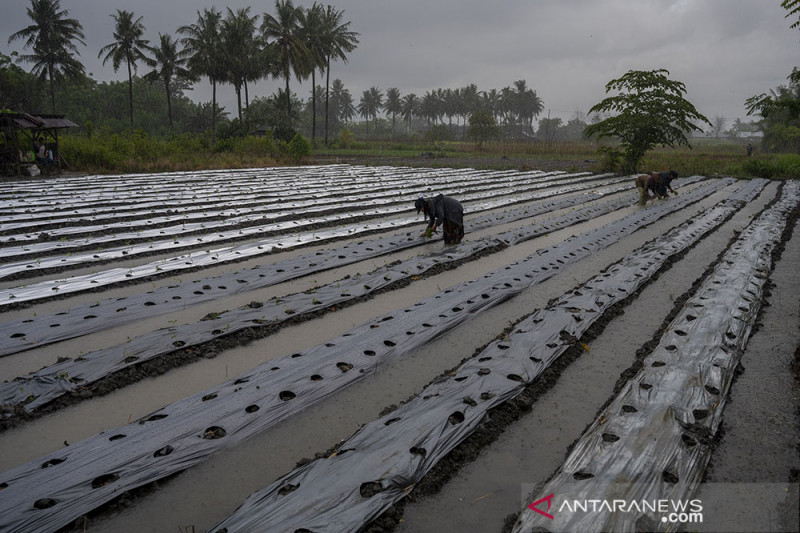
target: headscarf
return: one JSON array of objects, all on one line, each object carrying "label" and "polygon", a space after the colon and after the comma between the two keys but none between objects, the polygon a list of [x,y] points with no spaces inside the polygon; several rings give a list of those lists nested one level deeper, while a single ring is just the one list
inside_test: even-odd
[{"label": "headscarf", "polygon": [[420,197],[415,201],[414,205],[416,209],[417,214],[419,214],[421,210],[422,212],[426,214],[427,202],[423,197]]}]

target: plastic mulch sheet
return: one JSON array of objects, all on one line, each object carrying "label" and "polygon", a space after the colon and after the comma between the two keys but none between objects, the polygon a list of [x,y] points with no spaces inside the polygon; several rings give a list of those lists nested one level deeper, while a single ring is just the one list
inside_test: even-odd
[{"label": "plastic mulch sheet", "polygon": [[[1,474],[0,529],[11,531],[52,531],[115,497],[122,491],[141,486],[197,464],[222,447],[232,445],[301,410],[374,371],[382,360],[399,356],[466,320],[468,315],[506,299],[614,241],[719,189],[719,182],[699,187],[668,202],[640,211],[603,228],[574,237],[549,250],[485,277],[451,288],[410,307],[368,322],[327,343],[274,361],[226,383],[161,409],[137,422],[83,441]],[[250,500],[233,521],[263,517],[265,525],[276,519],[283,529],[305,521],[309,513],[317,514],[327,530],[346,531],[343,521],[355,522],[379,511],[385,501],[399,498],[448,446],[453,446],[493,403],[510,395],[499,388],[518,387],[539,372],[556,337],[566,344],[559,332],[566,327],[532,319],[530,327],[545,328],[516,344],[492,344],[490,359],[476,358],[454,376],[434,385],[442,391],[424,395],[354,436],[356,448],[346,445],[333,461],[318,461],[280,481],[280,487],[267,490],[267,499],[277,498],[278,509],[253,510]],[[631,277],[631,286],[643,283],[642,267],[657,269],[658,263],[721,221],[728,211],[758,192],[759,184],[751,181],[730,199],[687,224],[647,248],[646,257],[618,269]],[[574,296],[580,299],[559,306],[571,327],[581,324],[573,318],[576,311],[586,315],[585,324],[620,295],[621,282],[609,282],[608,297]],[[311,465],[317,469],[334,468],[328,481],[331,491],[340,488],[330,480],[336,478],[350,487],[336,499],[323,499],[322,485],[286,483],[298,476],[310,475]],[[527,346],[536,348],[536,357],[527,354],[510,368],[508,355]],[[390,453],[381,457],[361,456],[362,452]],[[543,344],[530,339],[555,339]],[[463,401],[469,395],[475,405]],[[414,415],[402,415],[413,407]]]},{"label": "plastic mulch sheet", "polygon": [[[372,219],[358,224],[345,224],[317,229],[302,228],[319,222],[296,222],[292,225],[290,235],[267,236],[255,242],[236,245],[225,245],[215,244],[215,234],[187,237],[186,246],[194,246],[199,242],[206,244],[206,249],[169,257],[129,268],[114,268],[94,274],[47,281],[9,289],[0,289],[0,305],[50,297],[56,294],[63,294],[95,289],[105,285],[222,264],[229,261],[236,261],[302,246],[318,244],[377,231],[395,230],[420,223],[418,217],[408,216],[398,219],[374,220],[379,213],[364,211],[361,216],[369,214]],[[99,262],[129,258],[134,253],[150,253],[179,249],[177,238],[173,238],[136,246],[125,246],[93,252],[18,262],[0,267],[0,272],[4,275],[35,273],[41,269],[86,266]],[[487,198],[474,205],[469,206],[473,213],[504,206],[511,202],[518,202],[602,187],[611,183],[618,183],[624,178],[609,178],[600,182],[594,181],[590,184],[578,183],[571,180],[551,190],[539,191],[548,184],[539,184],[530,192],[494,200]],[[246,228],[247,234],[259,234],[263,228]],[[409,204],[396,208],[396,213],[407,213]],[[234,238],[241,238],[246,230],[234,230]],[[343,215],[337,215],[343,221]]]},{"label": "plastic mulch sheet", "polygon": [[[207,301],[261,288],[337,267],[426,244],[412,232],[379,237],[236,272],[208,279],[176,284],[120,299],[105,299],[91,305],[72,307],[67,311],[51,315],[42,315],[0,324],[0,356],[9,354],[125,324],[147,317],[157,316]],[[513,208],[500,213],[482,215],[468,220],[468,231],[474,231],[531,217],[567,207],[574,207],[620,190],[620,186],[612,186],[605,189],[594,190],[592,194],[545,199],[525,206]],[[8,302],[27,301],[52,296],[53,281],[42,287],[31,286],[7,290],[16,297]],[[101,284],[96,274],[83,284],[87,287],[95,287]],[[104,283],[113,281],[113,274],[105,278]]]},{"label": "plastic mulch sheet", "polygon": [[[466,258],[497,247],[500,243],[494,239],[464,244],[449,252],[413,258],[400,265],[377,270],[368,276],[333,283],[310,294],[302,293],[261,305],[249,306],[221,313],[213,319],[154,331],[133,338],[123,344],[64,360],[28,375],[0,384],[0,405],[24,405],[25,410],[32,411],[60,396],[118,371],[179,349],[189,348],[258,325],[274,324],[300,313],[311,313],[361,297],[396,281],[421,274],[437,265]],[[472,313],[495,305],[517,294],[532,284],[551,277],[558,269],[570,264],[675,210],[708,195],[717,184],[706,184],[667,204],[635,213],[607,225],[544,250],[516,265],[502,269],[475,282],[468,282],[445,298],[433,297],[432,311],[414,313],[413,319],[405,318],[402,323],[441,324],[442,332],[455,326]],[[512,230],[499,238],[517,242],[569,225],[621,204],[622,199],[604,206],[566,214],[540,226]],[[490,282],[496,284],[490,289],[483,287]],[[551,260],[551,252],[562,257]],[[537,274],[525,273],[532,267]],[[466,293],[466,302],[460,301]]]},{"label": "plastic mulch sheet", "polygon": [[[648,502],[663,500],[690,501],[701,479],[712,452],[712,438],[717,432],[737,365],[745,348],[759,311],[763,292],[771,269],[773,249],[778,245],[790,211],[797,208],[800,197],[800,181],[785,182],[781,199],[750,224],[671,323],[654,351],[644,359],[642,368],[622,389],[579,439],[564,463],[551,480],[532,497],[531,502],[552,494],[550,518],[532,509],[524,509],[513,529],[515,533],[538,531],[545,527],[548,531],[666,531],[675,526],[663,520],[657,509],[641,508],[631,512],[615,512],[601,506],[590,512],[557,512],[565,502],[601,501]],[[546,511],[544,502],[537,509]]]},{"label": "plastic mulch sheet", "polygon": [[251,495],[235,513],[212,529],[214,533],[231,533],[237,531],[289,531],[342,532],[357,531],[386,508],[406,495],[427,471],[483,422],[488,410],[514,397],[567,349],[612,305],[627,297],[644,284],[670,257],[686,248],[724,221],[741,203],[728,201],[710,209],[637,250],[585,284],[567,293],[553,304],[518,323],[507,339],[496,341],[453,372],[435,381],[414,398],[394,411],[367,424],[352,437],[339,445],[336,453],[326,459],[318,459],[294,470],[264,489]]},{"label": "plastic mulch sheet", "polygon": [[[311,202],[303,208],[281,204],[281,209],[270,216],[248,214],[228,219],[193,223],[183,222],[171,226],[140,230],[133,233],[119,233],[110,236],[94,235],[88,240],[82,239],[73,245],[83,248],[96,242],[96,249],[52,257],[40,257],[33,250],[48,246],[55,251],[65,247],[64,254],[70,253],[67,243],[38,244],[3,248],[5,254],[26,254],[32,257],[26,260],[6,263],[0,266],[0,279],[13,275],[28,276],[42,270],[130,258],[145,254],[202,247],[214,247],[219,252],[221,247],[232,241],[258,237],[262,235],[274,235],[270,242],[265,241],[261,244],[280,247],[291,241],[297,232],[303,230],[311,233],[320,226],[346,225],[373,218],[388,218],[409,213],[414,196],[409,192],[399,196],[395,193],[382,201],[376,200],[357,202],[348,199],[331,206],[318,206]],[[559,180],[551,181],[540,178],[509,179],[488,186],[482,183],[467,190],[456,187],[449,193],[456,194],[464,202],[477,201],[502,196],[508,201],[515,195],[547,188],[560,184],[582,180],[593,180],[597,178],[587,173],[559,176]],[[404,225],[399,221],[391,220],[386,224],[367,224],[374,229]],[[105,229],[113,232],[114,224],[108,224]],[[125,245],[109,246],[109,242],[113,244],[125,241]],[[356,225],[345,234],[352,233],[360,226]],[[413,223],[411,217],[407,217],[405,224]],[[59,230],[52,230],[57,239]],[[370,185],[365,181],[361,189]],[[96,232],[97,228],[92,227],[90,233]],[[510,196],[508,190],[514,191]]]}]

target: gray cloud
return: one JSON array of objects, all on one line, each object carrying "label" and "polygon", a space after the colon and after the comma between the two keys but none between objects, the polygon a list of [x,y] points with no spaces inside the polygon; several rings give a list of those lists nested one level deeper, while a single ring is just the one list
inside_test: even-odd
[{"label": "gray cloud", "polygon": [[[474,82],[480,90],[499,89],[523,78],[545,102],[545,112],[567,119],[577,110],[586,111],[605,96],[604,84],[631,69],[667,68],[672,78],[686,83],[688,99],[707,117],[745,118],[744,99],[785,83],[800,49],[800,32],[791,29],[778,0],[535,0],[462,1],[410,0],[336,0],[329,3],[344,10],[353,30],[360,33],[360,44],[347,63],[334,63],[331,78],[340,78],[356,99],[369,87],[396,87],[404,94],[440,88],[457,88]],[[103,66],[96,53],[112,40],[113,20],[110,15],[120,8],[142,16],[149,40],[156,41],[158,33],[174,33],[178,26],[195,22],[197,11],[215,5],[221,10],[253,6],[252,13],[274,12],[274,2],[187,0],[174,3],[161,0],[62,0],[62,6],[83,23],[88,47],[81,49],[81,59],[96,79],[104,81],[125,79],[123,72],[114,73],[110,65]],[[30,23],[25,12],[28,1],[6,0],[0,24],[0,50],[7,54],[22,47],[20,42],[7,45],[8,36]],[[272,95],[281,85],[280,80],[263,80],[250,89],[250,97]],[[210,92],[202,81],[190,95],[195,99],[210,100]],[[291,89],[304,97],[310,93],[310,81],[299,84],[293,79]],[[223,104],[233,110],[232,89],[223,88]],[[311,2],[295,2],[307,7]]]}]

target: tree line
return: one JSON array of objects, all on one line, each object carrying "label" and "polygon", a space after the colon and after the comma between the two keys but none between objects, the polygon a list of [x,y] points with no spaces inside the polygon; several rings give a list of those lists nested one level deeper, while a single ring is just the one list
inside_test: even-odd
[{"label": "tree line", "polygon": [[[274,14],[255,15],[249,8],[221,12],[214,8],[197,11],[197,21],[177,28],[176,35],[160,34],[157,45],[144,38],[145,28],[142,18],[124,9],[112,14],[115,23],[112,41],[100,49],[98,56],[116,72],[122,69],[127,75],[127,117],[130,129],[134,129],[134,113],[147,117],[136,121],[140,124],[157,126],[151,110],[165,108],[170,131],[202,131],[210,126],[213,137],[222,123],[223,133],[248,132],[265,123],[282,137],[291,137],[296,127],[303,127],[315,142],[319,117],[327,145],[330,134],[346,126],[373,133],[410,134],[433,129],[443,136],[465,131],[468,117],[478,110],[487,111],[497,123],[518,134],[534,135],[533,122],[545,105],[524,79],[498,90],[479,91],[474,84],[454,89],[432,89],[419,96],[412,93],[403,95],[397,87],[382,90],[373,86],[356,100],[340,79],[330,80],[331,63],[338,60],[345,62],[360,41],[341,11],[330,5],[316,3],[306,9],[294,5],[291,0],[276,0]],[[73,112],[83,126],[89,121],[89,130],[101,124],[116,132],[122,128],[120,109],[121,88],[117,82],[99,84],[87,76],[78,56],[78,44],[86,45],[82,24],[61,7],[60,0],[31,0],[26,12],[33,23],[10,36],[9,43],[22,41],[24,54],[0,55],[0,107],[28,111],[45,107],[41,93],[45,91],[51,112]],[[284,80],[283,89],[266,98],[249,98],[249,88],[256,81],[270,77]],[[230,85],[236,94],[237,109],[233,122],[217,103],[217,85]],[[207,79],[212,89],[211,103],[194,104],[183,93],[201,79]],[[304,102],[289,90],[292,76],[301,82],[311,77],[311,97]],[[161,103],[154,98],[153,87],[159,87],[165,97]],[[29,77],[14,62],[32,64]],[[559,118],[546,125],[555,133],[561,126]],[[136,74],[142,64],[150,69],[141,79]],[[382,112],[391,123],[390,129],[378,118]],[[353,123],[357,117],[363,118],[363,128]],[[324,77],[324,86],[317,83],[317,73]],[[111,109],[98,101],[115,102]],[[56,106],[57,88],[60,101]]]},{"label": "tree line", "polygon": [[[308,10],[295,6],[291,0],[275,0],[275,14],[252,15],[250,7],[234,11],[228,8],[225,15],[214,8],[197,11],[197,22],[177,28],[177,36],[159,34],[159,43],[154,46],[143,37],[145,30],[142,18],[127,10],[118,10],[112,16],[115,22],[112,42],[101,48],[98,57],[103,59],[103,64],[110,62],[115,72],[124,67],[127,72],[130,128],[134,128],[134,76],[140,63],[152,69],[143,77],[148,81],[161,83],[165,92],[169,122],[173,122],[172,99],[200,77],[211,81],[213,93],[211,105],[212,131],[217,128],[216,84],[230,84],[236,92],[239,122],[243,119],[242,97],[248,107],[248,84],[271,76],[285,80],[282,124],[291,128],[293,115],[289,85],[292,74],[300,81],[314,76],[318,70],[326,75],[326,95],[329,83],[331,61],[346,59],[358,44],[358,33],[351,31],[342,11],[315,2]],[[26,12],[33,23],[11,35],[8,42],[23,41],[24,53],[18,56],[20,62],[32,63],[31,74],[46,84],[52,112],[56,112],[56,84],[86,81],[85,68],[78,58],[78,44],[85,44],[82,24],[59,5],[61,0],[32,0]],[[26,85],[17,72],[3,72],[4,84]],[[2,56],[0,64],[4,71],[11,68],[10,56]],[[5,101],[3,107],[16,107],[17,102]]]}]

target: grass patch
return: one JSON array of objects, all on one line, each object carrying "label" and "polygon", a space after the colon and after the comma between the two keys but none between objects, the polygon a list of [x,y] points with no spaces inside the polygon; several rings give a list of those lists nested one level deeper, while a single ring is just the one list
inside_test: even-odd
[{"label": "grass patch", "polygon": [[[244,168],[341,161],[380,165],[388,164],[439,167],[454,167],[535,169],[546,162],[559,162],[563,170],[588,169],[595,172],[608,171],[610,146],[593,142],[578,142],[498,141],[486,143],[479,149],[475,143],[458,141],[400,140],[364,141],[348,137],[346,142],[334,141],[330,147],[318,146],[312,149],[304,138],[296,138],[289,143],[271,138],[250,136],[212,141],[209,135],[177,135],[164,138],[152,138],[141,132],[87,138],[70,134],[61,138],[61,152],[72,170],[97,173],[165,172],[210,169]],[[675,170],[682,176],[695,175],[726,175],[738,177],[767,177],[773,179],[800,179],[800,156],[793,154],[759,154],[747,157],[745,140],[710,139],[692,139],[693,148],[681,147],[676,149],[662,148],[652,150],[644,157],[639,170],[643,172]]]}]

